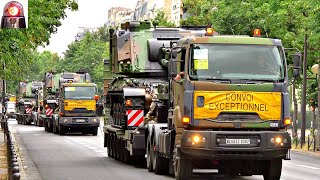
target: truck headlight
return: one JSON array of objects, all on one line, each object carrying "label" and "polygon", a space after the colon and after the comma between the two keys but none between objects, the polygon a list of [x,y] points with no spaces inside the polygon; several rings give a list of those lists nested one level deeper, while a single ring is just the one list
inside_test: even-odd
[{"label": "truck headlight", "polygon": [[200,144],[201,143],[205,143],[206,142],[206,138],[204,137],[202,137],[198,135],[194,135],[194,136],[188,138],[188,142],[192,144],[193,145]]},{"label": "truck headlight", "polygon": [[270,138],[270,141],[272,144],[279,145],[283,146],[284,144],[285,142],[285,145],[288,141],[286,138],[282,139],[282,137],[277,137],[275,138]]}]

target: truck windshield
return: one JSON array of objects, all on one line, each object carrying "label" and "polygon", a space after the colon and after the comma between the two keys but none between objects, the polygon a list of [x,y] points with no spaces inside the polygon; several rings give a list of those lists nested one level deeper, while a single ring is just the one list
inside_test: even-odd
[{"label": "truck windshield", "polygon": [[94,96],[96,92],[96,88],[92,86],[79,86],[75,87],[65,87],[64,90],[64,98],[67,99],[94,99]]},{"label": "truck windshield", "polygon": [[249,45],[203,44],[194,44],[192,47],[189,74],[191,79],[207,79],[230,80],[265,80],[278,81],[284,79],[284,60],[280,50],[277,46],[263,45]]}]

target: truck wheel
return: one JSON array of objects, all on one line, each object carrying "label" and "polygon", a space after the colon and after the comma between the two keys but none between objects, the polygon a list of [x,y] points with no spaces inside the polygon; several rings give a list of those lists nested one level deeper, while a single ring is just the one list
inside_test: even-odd
[{"label": "truck wheel", "polygon": [[[51,122],[48,122],[48,130],[49,132],[53,132],[53,124],[51,124],[50,123]],[[49,127],[49,123],[51,125]]]},{"label": "truck wheel", "polygon": [[111,144],[110,141],[110,137],[109,133],[105,133],[105,139],[107,147],[108,157],[112,157],[111,152],[111,147],[110,149]]},{"label": "truck wheel", "polygon": [[116,138],[115,141],[116,152],[115,157],[116,160],[120,160],[120,152],[121,154],[120,150],[121,152],[120,145],[120,139],[118,138]]},{"label": "truck wheel", "polygon": [[39,127],[43,127],[44,125],[44,120],[42,120],[40,121],[39,119],[38,123]]},{"label": "truck wheel", "polygon": [[160,155],[156,148],[156,140],[154,139],[152,147],[154,148],[152,148],[153,156],[153,166],[155,174],[159,174],[159,175],[163,174],[167,174],[169,165],[169,163],[166,158],[160,156]]},{"label": "truck wheel", "polygon": [[153,161],[152,163],[153,158],[153,156],[152,158],[153,152],[151,142],[151,140],[150,135],[147,140],[147,147],[146,151],[147,155],[147,161],[146,159],[147,163],[147,168],[149,172],[152,172],[153,170]]},{"label": "truck wheel", "polygon": [[48,129],[46,121],[44,121],[44,127],[45,131],[48,131]]},{"label": "truck wheel", "polygon": [[58,129],[56,125],[55,124],[54,122],[53,124],[53,132],[54,134],[58,134]]},{"label": "truck wheel", "polygon": [[271,160],[266,162],[266,166],[263,173],[264,180],[279,180],[281,176],[282,166],[282,159],[273,159],[275,160]]},{"label": "truck wheel", "polygon": [[[182,180],[189,179],[192,175],[192,161],[188,159],[184,159],[183,157],[177,157],[175,154],[174,157],[174,169],[175,179],[178,180]],[[176,152],[175,153],[176,155]]]},{"label": "truck wheel", "polygon": [[64,135],[65,133],[65,127],[59,126],[59,133],[60,135]]},{"label": "truck wheel", "polygon": [[98,127],[94,127],[93,129],[92,127],[92,132],[90,133],[94,136],[97,136],[98,132]]},{"label": "truck wheel", "polygon": [[115,146],[114,141],[114,137],[111,133],[110,135],[110,152],[111,156],[110,157],[114,158],[114,144]]},{"label": "truck wheel", "polygon": [[126,148],[126,140],[123,140],[123,153],[124,151],[123,156],[123,160],[125,163],[129,163],[131,159],[129,152]]}]

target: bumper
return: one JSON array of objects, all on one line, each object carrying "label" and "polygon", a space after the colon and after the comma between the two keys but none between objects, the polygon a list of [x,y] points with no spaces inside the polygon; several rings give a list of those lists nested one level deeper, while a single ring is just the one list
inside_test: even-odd
[{"label": "bumper", "polygon": [[[245,160],[249,159],[256,160],[265,160],[277,158],[285,158],[288,151],[291,147],[291,140],[290,135],[286,132],[275,132],[271,131],[255,132],[247,132],[235,131],[231,132],[225,131],[185,131],[182,137],[181,142],[181,153],[193,158],[210,159],[226,159]],[[277,143],[276,140],[277,138],[281,138],[281,142]],[[194,138],[196,136],[198,141],[196,144]]]},{"label": "bumper", "polygon": [[100,123],[100,119],[97,117],[60,117],[59,122],[60,125],[64,127],[73,127],[77,128],[90,127],[99,127]]}]

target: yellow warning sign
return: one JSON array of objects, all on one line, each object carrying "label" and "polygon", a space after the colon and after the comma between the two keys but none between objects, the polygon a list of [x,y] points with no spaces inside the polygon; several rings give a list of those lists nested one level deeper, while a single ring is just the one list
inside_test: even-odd
[{"label": "yellow warning sign", "polygon": [[208,59],[203,59],[199,60],[194,60],[194,69],[199,70],[203,69],[201,70],[207,70],[208,68]]},{"label": "yellow warning sign", "polygon": [[[221,112],[238,112],[257,113],[261,119],[266,120],[281,120],[281,93],[277,92],[246,92],[242,91],[230,92],[197,91],[196,91],[194,97],[195,95],[194,110],[194,118],[197,119],[210,118],[214,119],[218,117]],[[199,107],[197,102],[198,96],[204,96],[204,106]]]}]

